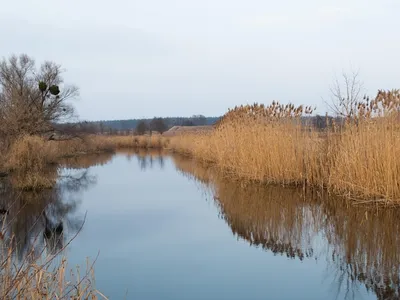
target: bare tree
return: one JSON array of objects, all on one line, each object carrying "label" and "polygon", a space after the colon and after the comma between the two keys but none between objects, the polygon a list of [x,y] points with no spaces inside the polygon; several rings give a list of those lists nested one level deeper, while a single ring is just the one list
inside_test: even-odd
[{"label": "bare tree", "polygon": [[147,127],[149,127],[147,123],[143,120],[140,120],[137,125],[136,128],[136,134],[141,135],[145,134],[148,130],[149,128]]},{"label": "bare tree", "polygon": [[67,118],[73,115],[73,108],[68,101],[80,95],[77,87],[65,85],[62,77],[63,69],[58,65],[53,62],[45,61],[37,70],[34,59],[25,54],[19,56],[13,55],[7,59],[0,60],[0,121],[1,123],[0,134],[8,136],[15,136],[21,134],[41,134],[47,132],[52,131],[54,123]]},{"label": "bare tree", "polygon": [[334,114],[340,117],[350,118],[357,114],[358,104],[366,97],[363,95],[364,89],[363,82],[359,78],[359,73],[354,71],[348,73],[342,72],[341,81],[336,77],[330,89],[331,95],[331,101],[327,104]]}]

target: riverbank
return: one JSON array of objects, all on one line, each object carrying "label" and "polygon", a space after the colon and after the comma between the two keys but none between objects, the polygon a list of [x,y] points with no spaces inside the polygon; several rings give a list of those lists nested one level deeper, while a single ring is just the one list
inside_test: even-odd
[{"label": "riverbank", "polygon": [[340,127],[334,125],[322,131],[316,129],[303,123],[297,118],[277,119],[271,122],[260,121],[260,119],[241,115],[237,118],[231,118],[212,132],[198,136],[190,135],[174,137],[169,146],[171,150],[181,154],[191,156],[200,161],[214,164],[228,176],[237,177],[244,181],[253,181],[265,184],[297,185],[321,188],[358,202],[370,202],[388,204],[400,204],[400,125],[397,116],[389,115],[385,117],[357,119],[357,122],[349,122]]},{"label": "riverbank", "polygon": [[55,183],[57,176],[44,176],[49,164],[56,164],[62,158],[95,153],[113,152],[119,149],[164,149],[194,158],[200,161],[214,164],[228,176],[238,178],[243,181],[253,181],[265,184],[298,185],[320,188],[359,202],[371,202],[389,204],[398,204],[400,199],[400,132],[397,118],[388,117],[374,120],[367,120],[354,124],[350,123],[342,127],[332,127],[321,131],[293,119],[280,120],[267,124],[254,118],[234,120],[229,121],[213,130],[198,134],[185,134],[167,138],[160,136],[109,136],[91,135],[64,141],[50,141],[34,136],[25,136],[14,142],[5,158],[1,171],[19,173],[16,188],[38,190],[52,187]]},{"label": "riverbank", "polygon": [[88,135],[63,141],[51,141],[35,136],[22,136],[11,144],[0,171],[20,172],[26,177],[17,186],[23,189],[39,189],[53,187],[55,175],[51,181],[42,178],[49,163],[56,164],[60,158],[93,153],[112,152],[118,149],[164,149],[192,157],[200,161],[214,164],[227,176],[238,178],[243,181],[296,186],[306,186],[325,190],[358,202],[370,202],[388,204],[400,204],[400,120],[398,112],[400,107],[400,92],[379,92],[377,98],[370,102],[360,103],[356,114],[342,119],[337,124],[334,119],[325,118],[322,128],[307,122],[307,118],[313,111],[310,107],[284,105],[274,102],[269,106],[260,105],[244,106],[228,111],[211,130],[195,132],[196,134],[180,134],[167,138],[160,135],[144,136],[122,136]]},{"label": "riverbank", "polygon": [[42,137],[36,136],[22,136],[15,140],[4,154],[0,163],[0,173],[5,176],[8,174],[16,174],[18,179],[15,183],[15,188],[26,190],[39,190],[52,188],[57,180],[57,176],[48,176],[49,165],[58,164],[59,160],[63,158],[99,153],[113,152],[119,149],[162,149],[167,147],[170,140],[159,135],[147,136],[115,136],[85,135],[87,136],[78,137],[60,141],[54,140],[48,140]]}]

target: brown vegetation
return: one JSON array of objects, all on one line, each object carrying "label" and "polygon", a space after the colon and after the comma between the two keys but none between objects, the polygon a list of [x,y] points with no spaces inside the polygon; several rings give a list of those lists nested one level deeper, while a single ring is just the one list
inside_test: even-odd
[{"label": "brown vegetation", "polygon": [[[66,259],[62,259],[61,263],[55,267],[51,267],[51,260],[43,262],[38,259],[26,258],[22,265],[16,265],[12,255],[11,248],[0,254],[0,258],[2,262],[0,277],[0,295],[1,299],[30,299],[34,300],[51,299],[108,299],[95,289],[94,282],[93,265],[87,264],[88,273],[83,274],[79,274],[79,268],[74,272],[67,271],[67,263]],[[67,280],[68,276],[74,278],[72,282]]]},{"label": "brown vegetation", "polygon": [[170,137],[178,135],[197,134],[202,134],[209,131],[213,130],[213,126],[209,126],[205,125],[206,126],[174,126],[167,131],[163,133],[163,137],[164,136]]},{"label": "brown vegetation", "polygon": [[201,135],[190,135],[175,137],[171,140],[170,148],[177,152],[192,156],[202,161],[214,163],[229,175],[252,181],[297,185],[307,185],[324,188],[353,199],[394,203],[400,201],[400,125],[398,115],[400,104],[400,93],[396,91],[384,92],[380,91],[373,101],[366,100],[357,104],[357,110],[353,117],[347,119],[343,127],[332,125],[322,133],[303,123],[300,117],[313,111],[310,107],[295,107],[291,105],[284,106],[274,102],[271,106],[256,105],[240,107],[228,112],[221,120],[214,131]]},{"label": "brown vegetation", "polygon": [[57,176],[49,175],[50,170],[47,164],[56,162],[57,152],[51,142],[45,142],[43,138],[36,136],[21,136],[11,146],[6,156],[5,164],[5,168],[14,172],[16,174],[11,178],[18,178],[13,181],[15,188],[26,189],[44,189],[53,187],[55,183]]},{"label": "brown vegetation", "polygon": [[[68,133],[68,128],[63,128],[61,134],[56,134],[57,121],[66,120],[73,115],[73,107],[69,101],[78,96],[79,92],[75,86],[64,84],[61,66],[47,61],[36,68],[35,61],[29,56],[23,54],[19,56],[14,55],[0,61],[0,117],[1,121],[0,136],[0,174],[11,171],[18,174],[15,187],[26,189],[36,189],[51,188],[55,182],[54,176],[46,176],[48,163],[56,163],[59,158],[91,153],[110,152],[116,149],[128,147],[163,148],[166,144],[166,140],[159,136],[143,136],[139,137],[125,136],[106,136],[90,135],[72,131]],[[163,129],[164,124],[161,119],[154,118],[153,127]]]}]

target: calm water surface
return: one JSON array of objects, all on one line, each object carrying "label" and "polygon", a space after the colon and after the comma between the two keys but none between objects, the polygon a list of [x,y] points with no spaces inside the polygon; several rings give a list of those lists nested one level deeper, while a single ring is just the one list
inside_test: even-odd
[{"label": "calm water surface", "polygon": [[[168,156],[121,153],[116,155],[97,155],[66,161],[58,188],[39,195],[28,194],[20,195],[10,214],[21,211],[11,227],[21,242],[20,256],[31,246],[50,245],[54,249],[61,248],[48,239],[37,245],[31,237],[43,231],[48,224],[56,225],[62,222],[65,234],[64,243],[82,228],[78,235],[66,249],[70,265],[83,264],[87,257],[95,258],[99,253],[95,266],[96,287],[111,299],[399,299],[399,214],[397,209],[356,208],[321,194],[288,188],[274,187],[246,186],[224,179],[211,169],[206,169],[189,160]],[[16,193],[2,184],[1,202],[6,204],[16,200]],[[46,211],[41,222],[33,222],[42,211]]]}]

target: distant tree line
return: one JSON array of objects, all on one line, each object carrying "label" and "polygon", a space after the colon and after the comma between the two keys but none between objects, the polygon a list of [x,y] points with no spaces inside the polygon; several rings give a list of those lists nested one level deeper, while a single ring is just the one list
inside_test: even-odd
[{"label": "distant tree line", "polygon": [[[55,128],[61,131],[71,134],[77,134],[81,133],[115,135],[129,135],[136,134],[141,135],[152,132],[162,133],[174,126],[194,126],[213,125],[220,117],[205,117],[199,121],[199,118],[195,117],[176,117],[158,118],[156,117],[152,119],[134,119],[126,120],[104,121],[85,121],[73,123],[54,124]],[[344,122],[344,118],[338,117],[315,115],[317,116],[312,116],[302,117],[302,124],[307,127],[312,127],[317,130],[322,131],[334,125],[341,126]]]},{"label": "distant tree line", "polygon": [[174,126],[196,126],[213,125],[220,117],[206,117],[202,115],[194,115],[191,117],[169,117],[163,118],[159,117],[155,117],[151,119],[139,119],[117,120],[89,121],[85,121],[74,123],[70,123],[58,124],[57,126],[60,130],[67,131],[71,133],[80,133],[103,134],[144,134],[151,131],[162,133]]},{"label": "distant tree line", "polygon": [[[194,115],[191,117],[168,117],[162,118],[163,121],[169,129],[174,126],[192,126],[211,125],[215,123],[220,117],[206,117],[202,115]],[[140,121],[144,121],[149,124],[153,119],[129,119],[127,120],[107,120],[91,122],[92,123],[102,123],[106,127],[118,130],[126,130],[135,129]]]}]

